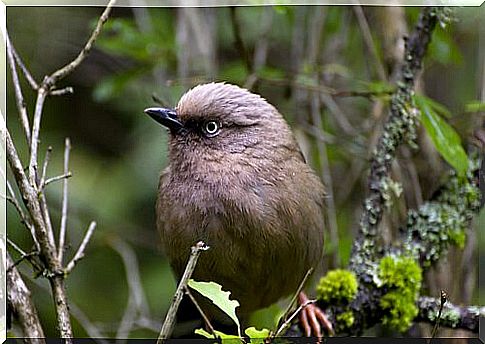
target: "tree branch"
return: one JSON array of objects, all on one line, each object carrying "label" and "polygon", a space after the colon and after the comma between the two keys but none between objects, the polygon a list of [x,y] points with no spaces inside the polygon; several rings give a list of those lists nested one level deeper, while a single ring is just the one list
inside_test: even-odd
[{"label": "tree branch", "polygon": [[[0,135],[5,143],[8,161],[17,184],[24,203],[30,216],[35,235],[40,247],[40,252],[39,256],[46,269],[43,273],[49,280],[53,296],[57,319],[57,325],[60,333],[60,337],[65,338],[67,343],[71,343],[72,333],[67,297],[65,289],[64,278],[74,267],[78,260],[82,258],[85,248],[94,229],[93,222],[74,257],[64,270],[58,255],[48,207],[43,188],[44,184],[38,180],[38,155],[39,139],[44,102],[51,91],[55,94],[64,94],[71,89],[55,90],[55,83],[73,71],[87,56],[100,32],[102,26],[106,21],[115,1],[111,0],[99,19],[95,28],[88,41],[77,57],[70,63],[44,78],[40,86],[35,83],[18,56],[16,58],[33,89],[37,91],[37,95],[31,132],[25,135],[30,138],[30,154],[28,166],[28,175],[24,171],[23,166],[7,127],[3,115],[0,121]],[[14,48],[9,40],[9,60],[12,68],[16,69],[13,60],[15,56]],[[25,123],[25,111],[22,105],[19,110],[24,132],[28,127]],[[23,104],[22,92],[16,91],[16,99],[18,104]],[[41,180],[44,181],[49,156],[47,155]],[[13,78],[14,87],[20,91],[18,76]]]},{"label": "tree branch", "polygon": [[61,213],[61,218],[59,238],[58,251],[58,260],[62,263],[63,259],[63,255],[65,243],[65,237],[67,225],[67,220],[68,198],[68,176],[70,176],[69,169],[69,157],[71,146],[70,139],[66,137],[65,141],[64,160],[64,175],[60,177],[64,177],[63,186],[62,206]]},{"label": "tree branch", "polygon": [[96,222],[92,221],[90,224],[88,229],[77,251],[72,259],[67,265],[64,271],[65,274],[69,274],[73,269],[78,262],[84,257],[84,254],[85,250],[96,227]]},{"label": "tree branch", "polygon": [[18,76],[13,52],[13,48],[11,44],[8,34],[6,38],[7,46],[7,55],[10,68],[12,75],[12,79],[14,86],[16,103],[19,115],[20,120],[28,145],[30,145],[30,128],[25,101],[24,100]]},{"label": "tree branch", "polygon": [[191,249],[191,253],[187,264],[185,270],[179,283],[168,311],[163,324],[157,340],[157,344],[162,344],[164,340],[168,339],[173,331],[175,320],[176,314],[184,293],[188,281],[192,275],[194,271],[199,257],[201,252],[210,249],[204,242],[200,241],[195,245]]},{"label": "tree branch", "polygon": [[31,299],[31,295],[30,291],[25,284],[14,264],[14,263],[9,254],[7,252],[7,271],[6,278],[8,294],[7,295],[7,301],[12,310],[14,316],[19,319],[19,322],[25,337],[30,339],[30,342],[35,343],[45,343],[43,330],[35,307]]},{"label": "tree branch", "polygon": [[352,257],[350,267],[366,282],[370,282],[369,277],[365,278],[366,271],[378,252],[376,243],[377,231],[384,209],[385,197],[383,185],[389,180],[391,164],[395,157],[397,148],[404,142],[413,143],[416,133],[417,112],[412,105],[412,96],[414,92],[414,83],[416,76],[421,70],[422,62],[431,38],[432,33],[438,20],[437,13],[440,9],[432,8],[424,8],[416,26],[406,44],[401,76],[397,91],[392,97],[390,114],[371,160],[370,175],[368,179],[369,194],[364,202],[364,207],[359,226],[359,233],[352,250]]},{"label": "tree branch", "polygon": [[[478,334],[479,326],[479,317],[485,317],[485,306],[457,306],[447,301],[443,307],[440,319],[440,325],[444,327],[464,329]],[[423,322],[432,323],[436,322],[440,307],[440,299],[429,297],[420,297],[417,303],[419,311],[418,315],[415,320],[417,322]]]},{"label": "tree branch", "polygon": [[72,72],[80,65],[90,52],[95,42],[101,31],[102,27],[107,20],[110,14],[112,8],[116,0],[110,0],[108,4],[99,19],[94,30],[88,40],[84,47],[73,61],[61,68],[54,72],[48,79],[48,85],[55,85],[57,81],[62,79]]}]

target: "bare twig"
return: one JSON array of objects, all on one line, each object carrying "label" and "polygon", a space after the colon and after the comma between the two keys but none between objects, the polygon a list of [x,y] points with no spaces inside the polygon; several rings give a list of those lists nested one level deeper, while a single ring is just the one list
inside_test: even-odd
[{"label": "bare twig", "polygon": [[440,301],[440,305],[438,313],[435,324],[432,331],[431,335],[431,339],[433,339],[436,335],[439,325],[440,322],[443,309],[443,307],[447,301],[447,293],[443,290],[441,290]]},{"label": "bare twig", "polygon": [[213,338],[217,338],[217,335],[216,335],[213,327],[209,319],[200,306],[192,294],[187,286],[185,286],[184,291],[185,293],[191,300],[200,314],[204,320],[205,323],[208,328],[210,333],[215,337]]},{"label": "bare twig", "polygon": [[5,143],[5,147],[8,161],[17,183],[25,205],[31,216],[32,222],[35,229],[35,233],[48,264],[55,267],[57,265],[53,257],[53,252],[51,244],[49,241],[39,203],[37,201],[37,193],[30,184],[25,173],[14,144],[5,124],[4,118],[0,115],[0,136]]},{"label": "bare twig", "polygon": [[[333,183],[328,161],[328,157],[326,143],[321,140],[316,140],[316,144],[319,155],[318,161],[320,166],[321,178],[325,185],[327,194],[326,203],[327,208],[326,215],[328,220],[328,224],[330,232],[330,242],[338,248],[338,230],[335,205],[333,194]],[[319,55],[321,51],[320,44],[323,28],[325,21],[325,11],[319,7],[314,13],[311,19],[310,32],[309,36],[310,42],[307,53],[307,63],[312,66],[317,64],[319,60]],[[320,94],[317,92],[309,92],[308,97],[310,98],[311,114],[313,125],[318,129],[323,131]],[[331,267],[339,265],[339,254],[337,249],[333,249]],[[319,77],[318,72],[314,71],[311,76],[313,83],[319,86]]]},{"label": "bare twig", "polygon": [[361,26],[361,31],[363,35],[364,41],[369,51],[374,57],[378,76],[382,80],[387,80],[387,76],[381,60],[378,54],[368,23],[364,13],[360,5],[352,6],[352,7],[357,17],[360,28]]},{"label": "bare twig", "polygon": [[65,243],[65,237],[67,225],[68,196],[68,178],[72,174],[68,172],[69,168],[69,158],[71,147],[70,139],[66,137],[65,141],[64,160],[64,175],[59,177],[64,178],[63,185],[62,207],[61,214],[61,218],[59,238],[58,253],[58,259],[62,265],[63,258],[63,254]]},{"label": "bare twig", "polygon": [[196,245],[191,248],[191,253],[187,264],[184,272],[181,278],[166,316],[157,340],[157,344],[162,344],[164,340],[168,339],[173,331],[175,320],[176,314],[181,301],[182,301],[184,290],[187,285],[187,283],[194,271],[199,257],[201,252],[210,249],[204,242],[200,241]]},{"label": "bare twig", "polygon": [[[296,301],[306,282],[310,276],[313,272],[314,268],[310,268],[305,275],[300,284],[289,303],[285,311],[278,321],[278,326],[277,324],[278,329],[280,329],[282,325],[282,324],[286,322]],[[280,330],[276,330],[271,337],[271,340],[275,338],[277,334],[276,333]]]},{"label": "bare twig", "polygon": [[[76,58],[70,63],[44,78],[39,87],[17,57],[17,61],[37,94],[30,137],[30,154],[27,175],[24,171],[23,166],[9,132],[8,132],[4,118],[0,118],[0,135],[5,143],[8,161],[18,186],[24,203],[31,217],[35,235],[39,243],[40,253],[46,266],[45,276],[49,279],[54,300],[57,319],[57,326],[61,337],[65,339],[67,343],[71,343],[72,330],[64,281],[65,275],[70,272],[82,257],[86,246],[95,228],[95,222],[91,223],[84,239],[74,257],[63,271],[62,263],[58,258],[55,240],[46,199],[42,189],[43,185],[38,178],[38,159],[39,137],[43,108],[46,97],[51,91],[57,95],[69,92],[69,87],[59,91],[55,89],[56,82],[72,72],[84,59],[90,51],[94,42],[98,36],[102,26],[107,19],[115,0],[111,0],[99,19],[95,28],[87,43]],[[17,102],[22,102],[21,93],[16,92]],[[14,82],[16,87],[20,87],[17,78]],[[42,179],[45,180],[45,172]],[[14,52],[12,47],[12,57]]]},{"label": "bare twig", "polygon": [[32,265],[37,272],[41,272],[45,269],[34,259],[33,258],[34,256],[38,256],[39,252],[40,251],[35,251],[27,253],[23,250],[11,240],[7,237],[7,243],[16,251],[21,255],[20,259],[12,264],[11,266],[7,268],[7,272],[11,270],[11,269],[19,264],[24,260],[28,260]]},{"label": "bare twig", "polygon": [[30,128],[25,101],[24,100],[18,76],[15,61],[14,59],[13,48],[8,34],[6,38],[7,42],[7,55],[10,68],[12,75],[12,79],[14,87],[15,93],[16,102],[21,124],[27,141],[27,144],[30,145]]},{"label": "bare twig", "polygon": [[321,93],[320,96],[321,101],[323,102],[333,115],[337,123],[344,133],[350,136],[354,137],[358,135],[357,131],[352,125],[347,118],[347,116],[342,110],[334,99],[329,94]]},{"label": "bare twig", "polygon": [[42,86],[38,91],[34,114],[31,137],[30,153],[29,172],[29,177],[30,183],[33,188],[37,188],[36,178],[37,172],[37,160],[39,137],[40,127],[43,107],[47,92]]},{"label": "bare twig", "polygon": [[303,304],[299,306],[287,320],[283,323],[281,325],[273,336],[273,338],[278,336],[282,333],[288,328],[295,317],[305,308],[309,305],[314,303],[318,300],[308,300]]},{"label": "bare twig", "polygon": [[15,268],[14,263],[9,254],[7,252],[7,272],[6,276],[8,293],[7,294],[8,303],[11,307],[14,314],[18,319],[24,335],[32,343],[45,343],[43,330],[34,304],[31,299],[30,291],[26,286],[17,269]]},{"label": "bare twig", "polygon": [[117,0],[110,0],[108,4],[99,19],[94,30],[88,40],[86,44],[77,57],[73,61],[61,68],[54,72],[49,78],[49,84],[54,85],[58,81],[62,79],[73,71],[74,71],[87,56],[90,52],[94,43],[99,35],[102,27],[107,20],[114,4]]},{"label": "bare twig", "polygon": [[92,221],[90,224],[88,229],[77,251],[72,259],[67,265],[64,271],[66,273],[64,274],[69,274],[78,262],[84,257],[84,253],[87,245],[88,244],[93,233],[96,227],[96,222]]},{"label": "bare twig", "polygon": [[65,181],[71,177],[72,177],[72,173],[70,172],[68,172],[58,176],[52,177],[46,180],[44,184],[44,187],[48,185],[57,181],[63,180]]},{"label": "bare twig", "polygon": [[121,257],[124,265],[126,278],[129,288],[129,292],[128,303],[117,331],[116,338],[120,339],[127,338],[133,326],[136,322],[137,316],[145,317],[149,317],[149,310],[140,277],[138,261],[135,253],[133,249],[121,239],[116,237],[108,241],[110,245]]},{"label": "bare twig", "polygon": [[60,89],[55,89],[50,91],[49,94],[49,95],[54,96],[60,96],[68,94],[73,94],[74,92],[74,90],[71,86]]},{"label": "bare twig", "polygon": [[42,172],[40,182],[41,190],[45,186],[45,182],[47,170],[48,163],[50,162],[50,157],[52,152],[52,148],[53,147],[49,146],[46,152],[44,160]]},{"label": "bare twig", "polygon": [[34,91],[37,91],[39,86],[26,67],[18,53],[13,45],[11,45],[12,52],[15,59],[17,63],[21,69],[26,79],[29,83],[31,87]]}]

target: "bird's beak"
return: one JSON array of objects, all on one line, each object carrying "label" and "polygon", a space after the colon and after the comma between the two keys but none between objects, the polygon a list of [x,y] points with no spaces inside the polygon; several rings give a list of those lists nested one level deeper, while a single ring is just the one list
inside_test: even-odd
[{"label": "bird's beak", "polygon": [[152,107],[153,108],[148,108],[143,111],[156,121],[169,129],[173,132],[177,132],[185,126],[178,119],[175,110],[171,109]]}]

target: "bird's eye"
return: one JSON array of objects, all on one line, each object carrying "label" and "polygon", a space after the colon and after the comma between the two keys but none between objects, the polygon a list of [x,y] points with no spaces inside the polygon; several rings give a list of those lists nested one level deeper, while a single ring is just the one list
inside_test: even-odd
[{"label": "bird's eye", "polygon": [[208,137],[212,137],[217,136],[220,130],[220,125],[218,122],[214,121],[208,121],[204,123],[203,128],[204,134]]}]

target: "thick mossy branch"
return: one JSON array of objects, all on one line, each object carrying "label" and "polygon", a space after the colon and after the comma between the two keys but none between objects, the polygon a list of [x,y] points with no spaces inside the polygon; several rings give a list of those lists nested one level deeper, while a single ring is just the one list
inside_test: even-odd
[{"label": "thick mossy branch", "polygon": [[[440,319],[440,326],[455,328],[466,329],[476,333],[478,333],[479,317],[485,317],[485,307],[469,306],[456,306],[449,302],[446,302],[443,307]],[[432,323],[436,322],[440,307],[440,301],[441,300],[429,297],[420,297],[417,303],[418,310],[420,311],[414,321],[419,321]]]},{"label": "thick mossy branch", "polygon": [[424,8],[421,14],[415,29],[406,41],[403,66],[402,66],[400,79],[397,90],[392,97],[390,108],[390,115],[385,125],[372,157],[368,182],[369,193],[364,202],[364,208],[359,225],[359,235],[353,247],[353,252],[351,262],[351,267],[361,278],[365,278],[366,282],[370,282],[370,276],[365,277],[365,273],[371,267],[368,263],[375,261],[377,252],[376,245],[377,228],[385,208],[386,200],[389,198],[383,185],[389,182],[391,164],[395,157],[397,148],[404,142],[414,145],[416,133],[417,112],[413,105],[414,83],[421,68],[423,59],[430,41],[432,33],[438,21],[438,15],[445,10],[434,8]]},{"label": "thick mossy branch", "polygon": [[[390,176],[391,164],[395,157],[397,148],[403,143],[415,146],[417,112],[413,103],[414,84],[430,41],[432,32],[437,23],[444,24],[449,21],[449,8],[424,8],[414,30],[406,41],[404,61],[396,93],[392,96],[390,114],[372,157],[368,183],[369,193],[365,200],[357,239],[354,245],[348,271],[354,273],[358,281],[357,293],[350,302],[346,300],[329,305],[325,297],[321,297],[321,306],[326,306],[326,312],[339,334],[360,335],[366,329],[383,322],[401,333],[410,327],[413,321],[425,321],[434,323],[437,312],[436,304],[429,301],[434,299],[419,297],[423,269],[441,258],[447,251],[450,245],[462,246],[465,241],[465,231],[480,206],[480,192],[477,185],[478,159],[472,159],[467,175],[459,177],[454,171],[435,196],[416,210],[409,211],[406,225],[403,229],[404,235],[403,246],[379,249],[377,242],[379,224],[393,192],[399,191],[399,185],[395,185]],[[448,303],[441,326],[460,328],[478,331],[478,317],[476,307],[460,308],[460,312],[451,313],[454,306]],[[324,290],[339,289],[338,283],[341,279],[327,279]],[[424,312],[427,306],[430,314]],[[333,281],[335,285],[327,285]]]},{"label": "thick mossy branch", "polygon": [[[412,322],[423,321],[434,323],[440,302],[432,298],[419,297],[422,274],[422,269],[441,259],[451,245],[460,246],[473,217],[480,210],[480,193],[478,182],[479,159],[470,159],[470,168],[466,176],[460,177],[452,170],[448,179],[431,200],[425,203],[417,210],[409,210],[407,226],[403,229],[405,238],[402,247],[394,247],[383,250],[385,257],[367,261],[365,279],[358,275],[358,292],[351,302],[337,302],[328,307],[327,302],[322,302],[321,306],[327,306],[327,311],[339,334],[360,335],[366,329],[381,322],[398,331],[402,332],[409,328]],[[478,307],[457,307],[447,302],[444,309],[440,326],[478,331]],[[347,326],[341,321],[350,319],[349,312],[352,312],[352,324]],[[331,290],[332,286],[326,285],[325,290]],[[341,279],[332,279],[339,283]],[[425,311],[429,305],[429,312]],[[480,311],[483,316],[483,307]],[[326,279],[327,285],[330,279]]]},{"label": "thick mossy branch", "polygon": [[470,167],[466,176],[458,176],[455,171],[451,171],[449,181],[436,194],[432,200],[424,204],[416,211],[409,211],[405,233],[404,250],[420,261],[423,267],[428,267],[446,253],[451,244],[463,248],[466,237],[466,230],[471,220],[480,208],[480,190],[478,186],[479,160],[470,160]]}]

